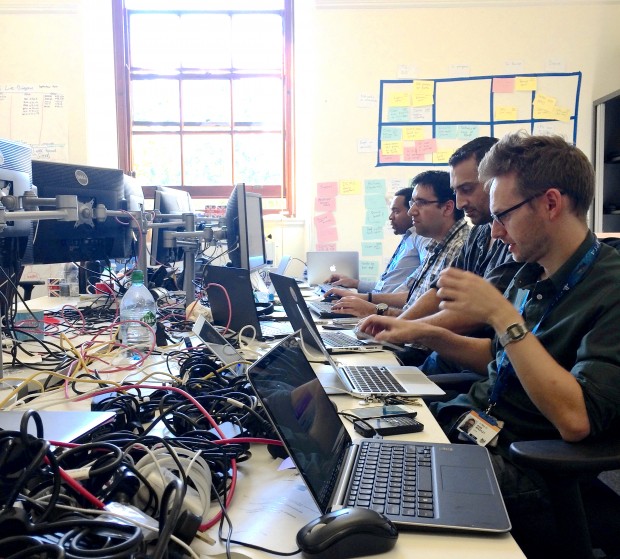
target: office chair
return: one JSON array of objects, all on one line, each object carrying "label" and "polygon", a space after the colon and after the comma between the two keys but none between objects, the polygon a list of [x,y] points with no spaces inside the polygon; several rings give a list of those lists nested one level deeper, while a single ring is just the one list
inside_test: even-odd
[{"label": "office chair", "polygon": [[24,292],[24,301],[27,301],[31,299],[33,290],[35,286],[40,285],[45,285],[45,281],[41,280],[19,280],[18,286],[23,288]]},{"label": "office chair", "polygon": [[549,494],[556,521],[558,545],[557,557],[581,559],[594,557],[594,549],[602,549],[608,557],[620,557],[620,496],[597,478],[604,471],[620,469],[620,437],[616,436],[612,439],[599,440],[576,443],[568,443],[561,440],[543,440],[515,442],[510,445],[510,458],[517,465],[535,470],[541,474],[549,489]]}]

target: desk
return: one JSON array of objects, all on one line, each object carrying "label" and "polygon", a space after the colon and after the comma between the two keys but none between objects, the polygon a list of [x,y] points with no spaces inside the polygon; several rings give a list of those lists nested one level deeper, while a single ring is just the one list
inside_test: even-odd
[{"label": "desk", "polygon": [[[252,459],[238,465],[239,475],[236,492],[229,510],[233,525],[233,539],[250,542],[283,552],[296,550],[295,539],[297,531],[308,522],[320,515],[310,495],[294,469],[278,470],[281,460],[272,459],[264,446],[254,445],[252,449]],[[509,534],[497,535],[478,535],[437,532],[427,532],[401,531],[397,545],[390,554],[390,558],[403,559],[418,555],[428,559],[443,559],[453,557],[461,559],[471,559],[524,558],[523,554]],[[446,437],[424,404],[420,402],[418,409],[418,418],[425,426],[424,432],[398,436],[398,439],[426,442],[446,442]],[[394,362],[394,356],[387,351],[382,353],[339,355],[339,360],[352,364],[364,362],[382,363]],[[225,546],[219,542],[211,546],[196,538],[191,547],[202,557],[225,557]],[[232,551],[235,556],[252,558],[267,557],[264,553],[233,544]],[[358,405],[359,400],[347,395],[332,396],[339,409],[351,408]],[[88,401],[69,403],[60,403],[46,409],[89,409]],[[326,374],[324,365],[314,364],[318,374]],[[217,541],[217,526],[207,532]],[[356,436],[350,423],[344,421],[352,436]],[[214,515],[217,505],[212,502],[211,509]]]}]

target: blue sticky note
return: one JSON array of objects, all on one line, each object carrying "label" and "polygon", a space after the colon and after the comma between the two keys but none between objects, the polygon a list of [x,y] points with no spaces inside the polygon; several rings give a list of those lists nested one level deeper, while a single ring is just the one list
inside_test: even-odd
[{"label": "blue sticky note", "polygon": [[383,126],[381,130],[381,140],[386,141],[396,141],[402,139],[402,127],[398,126]]},{"label": "blue sticky note", "polygon": [[387,219],[387,208],[381,209],[367,209],[366,213],[365,224],[373,226],[383,226]]},{"label": "blue sticky note", "polygon": [[374,260],[360,260],[360,276],[368,277],[372,277],[376,278],[379,274],[379,265],[378,261]]},{"label": "blue sticky note", "polygon": [[386,183],[385,179],[368,179],[364,181],[364,189],[366,195],[380,195],[384,197],[386,193]]},{"label": "blue sticky note", "polygon": [[362,242],[362,257],[377,256],[382,256],[383,252],[383,246],[382,242],[378,241],[371,242]]},{"label": "blue sticky note", "polygon": [[458,131],[458,125],[437,125],[436,128],[435,135],[436,139],[456,139]]},{"label": "blue sticky note", "polygon": [[368,193],[365,197],[365,206],[367,210],[372,209],[387,209],[387,203],[385,197],[382,195],[374,195],[376,194],[368,195]]},{"label": "blue sticky note", "polygon": [[409,121],[409,111],[408,107],[389,107],[387,113],[387,122],[405,122]]},{"label": "blue sticky note", "polygon": [[364,241],[381,240],[383,239],[383,225],[363,225],[362,228],[362,238]]}]

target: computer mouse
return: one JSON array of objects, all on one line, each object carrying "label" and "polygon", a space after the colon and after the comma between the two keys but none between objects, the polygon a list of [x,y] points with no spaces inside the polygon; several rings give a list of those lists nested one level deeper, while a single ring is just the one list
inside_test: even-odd
[{"label": "computer mouse", "polygon": [[327,295],[321,300],[324,302],[331,302],[340,298],[338,296],[334,294],[329,294],[331,295]]},{"label": "computer mouse", "polygon": [[304,526],[297,534],[297,544],[305,557],[315,559],[340,559],[377,554],[389,551],[395,546],[398,536],[397,529],[387,517],[371,509],[351,507],[341,509],[327,513]]}]

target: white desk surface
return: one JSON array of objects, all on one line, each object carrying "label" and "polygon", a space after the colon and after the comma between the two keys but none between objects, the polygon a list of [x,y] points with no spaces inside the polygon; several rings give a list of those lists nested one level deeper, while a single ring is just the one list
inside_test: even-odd
[{"label": "white desk surface", "polygon": [[[283,552],[290,552],[296,550],[295,538],[297,531],[308,522],[320,515],[309,493],[294,469],[277,470],[282,460],[271,458],[265,446],[255,444],[252,448],[252,459],[238,465],[238,478],[236,492],[229,510],[233,525],[233,539],[252,543]],[[496,535],[474,535],[457,533],[401,531],[396,546],[388,555],[394,559],[406,559],[417,556],[427,559],[508,559],[525,557],[510,534]],[[393,438],[425,442],[446,442],[447,438],[425,405],[420,400],[417,419],[425,425],[424,432],[397,436]],[[389,352],[339,355],[337,360],[352,364],[368,363],[377,364],[394,362],[394,356]],[[219,542],[211,546],[196,538],[192,544],[192,549],[202,557],[225,557],[225,546]],[[33,301],[32,309],[48,309],[67,302],[75,304],[75,299],[66,300],[43,297]],[[233,557],[263,558],[269,555],[258,551],[232,544]],[[359,405],[359,399],[345,395],[331,396],[339,409],[353,408]],[[89,409],[88,401],[61,403],[46,409]],[[319,375],[326,366],[321,364],[312,364]],[[217,541],[217,526],[207,532]],[[345,424],[353,436],[358,436],[353,432],[351,423],[345,420]],[[213,502],[211,511],[215,514],[217,505]],[[222,534],[228,534],[226,525]]]}]

